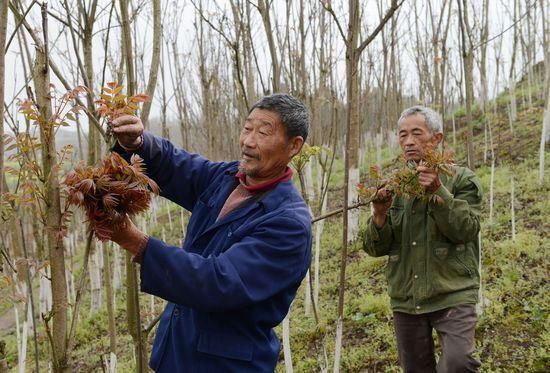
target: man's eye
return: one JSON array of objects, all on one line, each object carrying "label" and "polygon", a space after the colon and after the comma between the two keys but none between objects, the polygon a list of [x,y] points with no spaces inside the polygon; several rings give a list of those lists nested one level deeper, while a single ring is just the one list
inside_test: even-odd
[{"label": "man's eye", "polygon": [[269,134],[265,131],[259,131],[260,134],[264,136],[267,136]]}]

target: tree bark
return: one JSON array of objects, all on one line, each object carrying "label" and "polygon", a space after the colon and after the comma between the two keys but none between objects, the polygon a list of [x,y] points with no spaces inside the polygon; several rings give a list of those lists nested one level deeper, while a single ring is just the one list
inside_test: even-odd
[{"label": "tree bark", "polygon": [[515,90],[515,64],[517,52],[518,31],[517,20],[517,12],[518,5],[517,0],[514,0],[514,15],[513,19],[514,23],[514,29],[513,38],[512,53],[510,65],[510,69],[508,78],[509,82],[510,108],[510,116],[512,123],[515,121],[516,117],[517,110]]},{"label": "tree bark", "polygon": [[[4,123],[3,119],[4,115],[4,100],[5,90],[4,86],[5,82],[5,55],[4,51],[5,47],[7,30],[8,10],[8,1],[3,1],[0,5],[0,178],[3,178],[4,172],[4,142],[3,138],[4,132]],[[3,198],[3,183],[0,179],[0,204]]]},{"label": "tree bark", "polygon": [[483,0],[482,24],[481,28],[480,49],[480,64],[479,68],[480,72],[481,88],[481,100],[483,113],[487,112],[488,98],[488,93],[487,70],[486,62],[487,58],[487,43],[489,31],[488,15],[489,9],[489,0]]},{"label": "tree bark", "polygon": [[466,104],[467,138],[467,153],[468,167],[473,170],[475,170],[475,164],[473,142],[473,124],[472,109],[474,96],[473,81],[473,53],[472,44],[470,39],[471,33],[471,28],[469,24],[468,13],[468,2],[465,0],[457,0],[459,11],[459,21],[461,40],[463,66]]},{"label": "tree bark", "polygon": [[154,94],[156,87],[161,54],[162,33],[161,12],[161,0],[153,0],[153,51],[151,61],[148,84],[147,83],[146,94],[149,96],[149,100],[144,103],[141,115],[141,119],[146,129],[149,127],[149,116]]},{"label": "tree bark", "polygon": [[42,157],[42,171],[44,180],[46,244],[48,248],[51,268],[52,296],[52,314],[53,325],[52,330],[53,366],[54,372],[62,372],[68,370],[67,361],[67,291],[65,277],[65,263],[63,239],[59,233],[62,223],[59,180],[56,148],[55,144],[54,129],[49,121],[52,115],[50,96],[50,83],[47,52],[37,47],[35,64],[33,68],[33,77],[36,94],[36,100],[43,122],[40,127],[40,133]]},{"label": "tree bark", "polygon": [[544,185],[545,163],[545,148],[547,136],[550,126],[550,90],[548,90],[546,101],[542,126],[540,142],[539,155],[539,185],[542,186]]},{"label": "tree bark", "polygon": [[[132,262],[130,253],[126,251],[127,286],[126,290],[127,292],[126,297],[127,309],[126,309],[128,329],[134,343],[137,366],[136,371],[141,373],[146,370],[147,363],[145,353],[145,347],[141,335],[141,322],[139,300],[139,293],[137,281],[137,277],[136,264]],[[134,73],[134,66],[130,24],[129,25],[128,4],[129,0],[120,0],[120,15],[121,19],[123,48],[125,57],[125,62],[127,85],[127,95],[131,96],[135,94],[135,89],[136,85]]]},{"label": "tree bark", "polygon": [[258,9],[261,15],[266,36],[268,43],[272,64],[273,71],[272,82],[273,93],[280,92],[280,84],[281,76],[280,69],[275,42],[273,37],[274,31],[271,24],[270,13],[270,9],[271,3],[267,0],[258,0]]},{"label": "tree bark", "polygon": [[390,19],[401,4],[398,0],[392,0],[390,7],[379,24],[366,39],[359,42],[360,8],[358,0],[348,0],[348,23],[346,36],[330,4],[322,4],[333,17],[346,46],[346,70],[347,104],[348,108],[346,124],[344,194],[342,251],[340,268],[338,314],[338,324],[335,350],[334,373],[338,373],[340,368],[341,347],[343,327],[343,316],[345,285],[345,273],[347,256],[348,234],[348,208],[351,193],[356,195],[356,183],[350,183],[350,175],[358,178],[358,148],[359,126],[359,94],[358,66],[361,53],[374,39]]},{"label": "tree bark", "polygon": [[116,354],[116,335],[115,312],[115,306],[113,297],[113,293],[112,276],[110,254],[111,248],[109,247],[103,252],[103,269],[106,292],[106,302],[108,314],[108,322],[109,344],[109,352]]}]

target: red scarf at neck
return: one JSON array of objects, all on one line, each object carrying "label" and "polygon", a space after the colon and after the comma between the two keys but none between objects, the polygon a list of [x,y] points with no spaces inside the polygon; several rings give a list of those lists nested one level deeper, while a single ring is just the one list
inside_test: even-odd
[{"label": "red scarf at neck", "polygon": [[274,188],[278,183],[290,180],[292,178],[293,172],[291,168],[287,167],[284,173],[277,177],[255,185],[246,185],[246,175],[239,171],[235,176],[239,181],[242,186],[246,188],[249,192],[254,193],[263,192]]}]

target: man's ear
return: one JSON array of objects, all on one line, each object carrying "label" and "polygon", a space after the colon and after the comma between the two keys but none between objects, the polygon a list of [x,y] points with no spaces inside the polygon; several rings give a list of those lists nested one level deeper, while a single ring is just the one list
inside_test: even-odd
[{"label": "man's ear", "polygon": [[434,147],[437,147],[441,142],[443,138],[443,133],[439,132],[438,132],[433,135],[433,141]]},{"label": "man's ear", "polygon": [[288,154],[290,159],[292,158],[299,153],[304,143],[304,140],[302,136],[295,136],[289,140],[288,149]]}]

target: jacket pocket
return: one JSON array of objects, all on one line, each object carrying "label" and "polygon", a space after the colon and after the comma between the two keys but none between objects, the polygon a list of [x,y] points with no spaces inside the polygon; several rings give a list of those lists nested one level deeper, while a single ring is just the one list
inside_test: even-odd
[{"label": "jacket pocket", "polygon": [[433,241],[431,244],[431,258],[429,262],[428,276],[431,277],[429,283],[431,288],[428,292],[429,296],[435,296],[471,288],[474,283],[470,280],[473,276],[473,270],[467,263],[465,259],[466,252],[465,245],[455,245],[449,242]]},{"label": "jacket pocket", "polygon": [[251,361],[253,356],[254,346],[251,339],[243,335],[211,332],[204,332],[200,334],[197,348],[198,352],[205,353],[223,358],[235,359],[245,361]]},{"label": "jacket pocket", "polygon": [[394,236],[394,242],[398,243],[402,242],[402,227],[404,212],[404,207],[401,205],[395,205],[390,207],[389,214],[392,228],[392,232]]},{"label": "jacket pocket", "polygon": [[406,294],[404,281],[404,277],[403,275],[404,271],[401,252],[400,247],[393,245],[388,257],[386,268],[386,275],[388,286],[388,293],[391,298],[404,299]]},{"label": "jacket pocket", "polygon": [[458,263],[463,272],[469,276],[469,277],[473,277],[474,273],[473,268],[469,268],[471,267],[466,263],[467,261],[467,246],[464,244],[457,244],[455,250],[455,259]]},{"label": "jacket pocket", "polygon": [[171,318],[175,305],[172,303],[168,303],[163,312],[156,332],[149,363],[150,367],[154,370],[157,370],[160,364],[166,348],[166,343],[167,337],[170,332],[171,322]]}]

